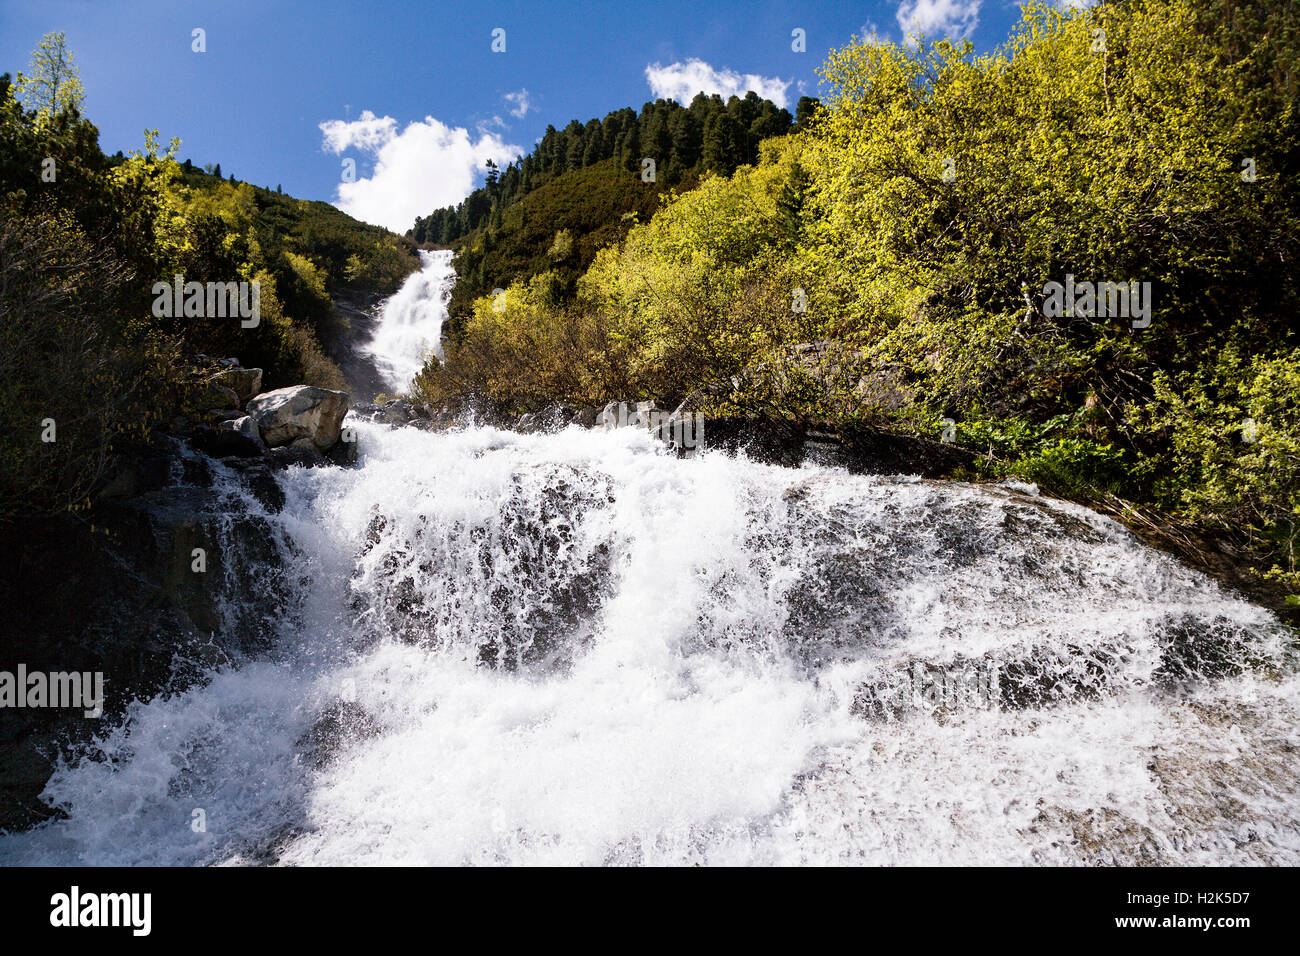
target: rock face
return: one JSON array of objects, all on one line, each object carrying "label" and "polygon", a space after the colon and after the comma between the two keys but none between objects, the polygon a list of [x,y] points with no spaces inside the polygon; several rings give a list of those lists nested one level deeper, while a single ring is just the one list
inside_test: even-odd
[{"label": "rock face", "polygon": [[[0,601],[8,609],[0,622],[0,644],[8,652],[0,670],[12,670],[19,661],[31,671],[103,672],[106,709],[103,721],[82,719],[81,710],[56,708],[6,709],[0,719],[0,830],[32,826],[58,812],[38,799],[53,769],[57,741],[83,741],[120,717],[133,697],[151,696],[166,687],[182,689],[221,665],[265,650],[274,631],[274,612],[289,601],[274,528],[255,508],[230,510],[230,499],[216,487],[209,461],[169,439],[156,457],[124,462],[87,519],[60,516],[20,519],[0,553]],[[273,512],[284,498],[266,466],[253,459],[235,459],[239,483]]]},{"label": "rock face", "polygon": [[[13,532],[14,546],[0,547],[0,604],[10,610],[0,617],[0,646],[33,671],[102,672],[106,684],[105,717],[119,720],[129,700],[183,688],[221,664],[264,650],[288,599],[275,531],[265,515],[282,509],[285,495],[274,474],[283,468],[349,464],[358,460],[354,433],[341,440],[341,424],[350,404],[347,393],[309,386],[296,386],[259,394],[262,370],[240,368],[236,359],[200,359],[221,368],[209,377],[196,414],[178,417],[156,451],[116,462],[97,493],[91,516],[20,519]],[[56,743],[87,740],[102,725],[57,708],[23,709],[0,719],[0,830],[30,827],[60,812],[39,799],[52,771]],[[247,495],[232,511],[230,493]],[[224,459],[219,470],[206,455]]]},{"label": "rock face", "polygon": [[262,440],[271,448],[293,444],[300,439],[308,439],[317,450],[323,451],[329,449],[339,440],[342,421],[348,410],[350,399],[347,393],[306,385],[278,389],[258,395],[247,403],[247,411],[260,428]]},{"label": "rock face", "polygon": [[200,400],[202,407],[209,409],[238,409],[240,405],[240,398],[235,390],[215,381],[211,381]]},{"label": "rock face", "polygon": [[552,433],[562,430],[573,418],[575,414],[574,409],[564,405],[551,405],[536,413],[527,413],[520,417],[514,429],[525,434],[536,433]]},{"label": "rock face", "polygon": [[218,455],[232,455],[245,457],[263,454],[266,449],[261,437],[258,423],[250,416],[243,416],[236,419],[224,421],[217,425],[215,436],[215,448]]},{"label": "rock face", "polygon": [[342,700],[338,700],[325,709],[317,718],[310,729],[301,736],[296,744],[307,765],[315,770],[324,767],[334,760],[340,750],[355,741],[375,736],[381,729],[379,723],[357,703]]},{"label": "rock face", "polygon": [[263,375],[262,368],[251,368],[233,367],[222,371],[213,376],[210,380],[212,384],[233,390],[242,404],[259,393],[261,389]]},{"label": "rock face", "polygon": [[581,428],[590,429],[594,427],[601,412],[601,408],[594,406],[588,406],[578,411],[571,420],[571,424],[575,425]]}]

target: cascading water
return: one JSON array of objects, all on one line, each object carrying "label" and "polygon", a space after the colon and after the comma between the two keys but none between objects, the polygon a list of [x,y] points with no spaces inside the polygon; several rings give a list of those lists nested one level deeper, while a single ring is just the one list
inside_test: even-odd
[{"label": "cascading water", "polygon": [[422,269],[408,277],[400,289],[384,303],[381,319],[372,339],[361,348],[372,358],[386,385],[393,393],[405,390],[414,376],[420,371],[429,352],[442,357],[441,338],[442,325],[447,316],[447,304],[455,278],[451,251],[420,251]]},{"label": "cascading water", "polygon": [[[238,570],[252,582],[273,573],[283,607],[231,618],[275,623],[274,644],[184,693],[133,703],[124,723],[60,765],[44,793],[67,816],[30,832],[0,837],[0,862],[57,864],[696,863],[1300,863],[1300,688],[1292,635],[1267,613],[1142,545],[1110,519],[1018,489],[851,475],[832,468],[784,469],[714,452],[679,460],[637,428],[524,435],[477,427],[437,434],[356,420],[361,460],[356,468],[291,469],[283,474],[284,508],[271,514],[220,467],[215,480],[232,507],[266,522],[280,559],[265,570],[252,559]],[[445,254],[434,254],[389,306],[373,347],[400,388],[443,314]]]},{"label": "cascading water", "polygon": [[[364,459],[359,469],[291,469],[277,526],[285,541],[286,580],[303,582],[273,655],[223,671],[187,694],[135,704],[127,723],[57,771],[45,794],[68,818],[0,841],[6,862],[343,864],[348,863],[1300,863],[1299,688],[1287,633],[1266,613],[1145,547],[1107,518],[1018,490],[857,476],[816,466],[793,471],[714,454],[678,461],[634,428],[526,436],[482,428],[438,434],[357,422]],[[207,832],[193,832],[193,811],[203,810]]]}]

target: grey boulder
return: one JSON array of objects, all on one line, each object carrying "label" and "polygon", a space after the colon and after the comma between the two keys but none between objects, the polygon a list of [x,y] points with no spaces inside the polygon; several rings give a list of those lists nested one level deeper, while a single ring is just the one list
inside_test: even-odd
[{"label": "grey boulder", "polygon": [[257,421],[264,443],[273,448],[292,444],[300,448],[305,444],[304,439],[317,450],[323,451],[330,448],[339,440],[342,421],[348,410],[351,396],[344,392],[304,385],[287,387],[260,394],[247,403],[247,413]]}]

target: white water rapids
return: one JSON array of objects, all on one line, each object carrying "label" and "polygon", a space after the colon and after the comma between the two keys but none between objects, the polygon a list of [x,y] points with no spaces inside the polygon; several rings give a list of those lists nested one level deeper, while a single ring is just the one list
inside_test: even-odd
[{"label": "white water rapids", "polygon": [[[848,474],[832,468],[783,469],[711,452],[681,461],[635,428],[524,435],[477,427],[437,434],[358,421],[361,461],[356,468],[289,469],[284,510],[271,515],[216,465],[232,510],[266,516],[293,592],[271,653],[228,668],[185,693],[132,704],[127,721],[60,765],[44,794],[67,818],[0,840],[0,862],[62,864],[861,864],[1300,863],[1300,694],[1291,636],[1270,615],[1142,545],[1110,519],[1021,490]],[[252,579],[271,569],[247,565],[237,572]]]},{"label": "white water rapids", "polygon": [[[1142,546],[1108,519],[1013,491],[772,467],[715,454],[678,461],[634,429],[527,436],[476,428],[442,435],[361,423],[362,467],[289,471],[285,511],[276,515],[298,600],[271,659],[248,661],[179,696],[134,704],[128,723],[56,773],[45,794],[69,815],[36,831],[0,839],[6,862],[169,864],[263,862],[298,864],[448,863],[1296,863],[1300,686],[1270,616]],[[920,670],[964,660],[998,660],[1003,668],[997,705],[921,695],[905,708],[864,706],[864,688],[895,687]],[[206,833],[191,828],[195,809],[205,812]]]}]

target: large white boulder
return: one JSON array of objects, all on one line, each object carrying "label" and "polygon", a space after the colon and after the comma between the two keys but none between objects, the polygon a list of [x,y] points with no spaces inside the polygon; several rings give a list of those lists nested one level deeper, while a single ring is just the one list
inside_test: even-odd
[{"label": "large white boulder", "polygon": [[271,448],[293,444],[301,439],[308,439],[316,449],[323,451],[332,447],[340,437],[341,423],[349,408],[350,396],[344,392],[304,385],[282,388],[260,394],[247,402],[246,413],[257,421],[263,441]]}]

